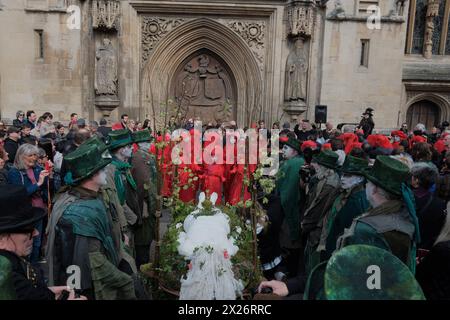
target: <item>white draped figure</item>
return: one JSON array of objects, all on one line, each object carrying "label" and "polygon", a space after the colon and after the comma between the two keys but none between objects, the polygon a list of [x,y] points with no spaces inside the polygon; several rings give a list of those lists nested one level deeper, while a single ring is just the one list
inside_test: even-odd
[{"label": "white draped figure", "polygon": [[218,195],[214,192],[211,197],[211,201],[213,205],[213,215],[198,215],[203,208],[202,204],[205,199],[205,194],[201,193],[197,209],[187,216],[183,224],[184,232],[180,232],[178,239],[179,244],[178,249],[179,254],[191,261],[190,267],[185,279],[181,279],[180,300],[234,300],[237,296],[242,294],[243,286],[241,281],[235,279],[232,269],[231,257],[236,254],[239,249],[234,243],[233,237],[229,237],[230,229],[229,218],[220,210],[214,207]]}]

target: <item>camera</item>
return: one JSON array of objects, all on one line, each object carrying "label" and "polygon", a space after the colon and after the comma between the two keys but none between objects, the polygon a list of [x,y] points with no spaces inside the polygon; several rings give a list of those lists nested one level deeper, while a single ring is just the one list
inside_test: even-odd
[{"label": "camera", "polygon": [[308,184],[311,180],[311,179],[316,173],[316,172],[313,166],[309,165],[303,165],[300,169],[299,173],[300,177],[301,180],[306,184]]}]

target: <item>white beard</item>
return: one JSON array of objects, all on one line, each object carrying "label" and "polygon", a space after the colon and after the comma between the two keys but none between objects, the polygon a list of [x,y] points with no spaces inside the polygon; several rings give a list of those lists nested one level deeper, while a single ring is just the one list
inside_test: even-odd
[{"label": "white beard", "polygon": [[352,176],[342,176],[341,179],[341,187],[346,190],[351,189],[352,187],[357,185],[363,182],[364,180],[364,178],[360,176],[354,175],[350,175]]}]

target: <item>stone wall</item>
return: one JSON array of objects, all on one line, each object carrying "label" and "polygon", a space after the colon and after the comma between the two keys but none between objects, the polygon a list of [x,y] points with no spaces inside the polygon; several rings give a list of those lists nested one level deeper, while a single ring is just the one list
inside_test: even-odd
[{"label": "stone wall", "polygon": [[[69,120],[70,113],[75,112],[82,116],[80,52],[80,30],[68,30],[66,23],[67,18],[66,7],[66,1],[51,0],[41,1],[28,1],[2,0],[3,9],[0,13],[0,79],[0,102],[1,118],[7,121],[15,118],[16,111],[20,109],[24,111],[32,109],[39,115],[47,111],[52,112],[57,120]],[[39,58],[38,47],[38,36],[34,30],[43,30],[44,58]]]},{"label": "stone wall", "polygon": [[[359,123],[363,111],[370,106],[375,109],[375,124],[384,128],[393,128],[398,125],[399,113],[402,103],[402,66],[404,54],[406,31],[406,21],[387,17],[395,1],[391,1],[381,1],[381,13],[382,17],[380,30],[370,30],[366,24],[366,19],[357,13],[354,6],[350,6],[349,1],[345,1],[344,15],[340,18],[330,18],[335,7],[337,1],[329,1],[327,5],[327,18],[325,22],[325,32],[323,42],[323,70],[320,100],[321,104],[328,105],[328,119],[336,125],[340,123]],[[361,50],[361,39],[370,39],[368,67],[360,66]],[[313,111],[308,114],[313,119]]]}]

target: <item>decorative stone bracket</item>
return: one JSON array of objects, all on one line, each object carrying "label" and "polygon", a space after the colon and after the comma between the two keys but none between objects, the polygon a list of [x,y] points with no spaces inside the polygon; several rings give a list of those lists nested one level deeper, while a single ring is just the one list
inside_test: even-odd
[{"label": "decorative stone bracket", "polygon": [[116,0],[92,0],[92,25],[94,29],[100,29],[113,30],[117,31],[119,28],[120,4],[120,2]]}]

